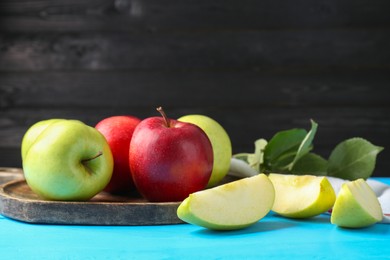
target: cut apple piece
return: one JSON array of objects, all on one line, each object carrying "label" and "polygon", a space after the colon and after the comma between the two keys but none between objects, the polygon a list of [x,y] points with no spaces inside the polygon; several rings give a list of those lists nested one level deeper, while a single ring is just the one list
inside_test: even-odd
[{"label": "cut apple piece", "polygon": [[273,173],[269,174],[269,178],[272,182],[275,188],[275,202],[271,210],[282,216],[292,218],[310,218],[325,212],[329,210],[334,204],[336,196],[331,184],[326,177],[322,176],[304,175],[289,175]]},{"label": "cut apple piece", "polygon": [[360,228],[369,226],[382,220],[383,215],[381,206],[376,195],[370,186],[362,179],[357,179],[357,180],[344,183],[341,188],[337,196],[336,201],[332,210],[331,223],[335,224],[341,227],[352,228]]},{"label": "cut apple piece", "polygon": [[265,174],[259,174],[255,176],[242,179],[235,181],[209,189],[193,193],[182,202],[178,208],[177,213],[179,218],[188,223],[201,226],[207,228],[217,230],[231,230],[245,228],[257,222],[261,219],[271,210],[275,196],[275,192],[272,183]]}]

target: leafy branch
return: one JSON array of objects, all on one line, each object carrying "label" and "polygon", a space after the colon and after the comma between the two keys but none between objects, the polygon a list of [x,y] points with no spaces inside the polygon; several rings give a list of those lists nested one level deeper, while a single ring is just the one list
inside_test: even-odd
[{"label": "leafy branch", "polygon": [[[275,172],[279,173],[300,175],[307,174],[319,176],[332,176],[350,180],[354,180],[360,178],[366,179],[370,177],[374,171],[377,155],[385,148],[374,145],[365,139],[356,137],[348,139],[342,142],[335,147],[327,160],[321,156],[312,152],[313,148],[313,141],[317,131],[318,125],[315,121],[311,120],[311,129],[309,130],[295,128],[278,132],[268,141],[262,138],[255,141],[255,149],[254,153],[240,153],[233,155],[232,164],[238,163],[237,160],[245,162],[251,169],[258,173],[268,173]],[[253,171],[249,173],[253,176]]]}]

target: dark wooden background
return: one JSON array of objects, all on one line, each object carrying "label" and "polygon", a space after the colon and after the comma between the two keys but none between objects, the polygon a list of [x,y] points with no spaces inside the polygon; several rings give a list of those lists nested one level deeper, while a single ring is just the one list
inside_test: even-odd
[{"label": "dark wooden background", "polygon": [[162,105],[170,117],[178,117],[185,114],[198,113],[209,115],[221,123],[227,130],[232,140],[234,152],[252,151],[254,140],[261,137],[268,139],[278,131],[297,127],[310,128],[310,118],[320,123],[313,150],[327,158],[330,152],[340,141],[357,135],[386,148],[379,154],[374,176],[390,176],[390,0],[316,0],[285,1],[281,0],[179,0],[1,0],[0,5],[0,166],[21,167],[20,144],[23,134],[31,124],[46,118],[77,118],[92,126],[104,117],[121,114],[132,114],[141,118],[157,115],[155,108]]}]

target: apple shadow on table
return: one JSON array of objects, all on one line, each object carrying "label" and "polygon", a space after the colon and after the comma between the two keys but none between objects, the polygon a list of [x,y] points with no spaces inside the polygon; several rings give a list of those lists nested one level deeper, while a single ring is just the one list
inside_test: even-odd
[{"label": "apple shadow on table", "polygon": [[370,226],[365,227],[361,228],[349,228],[334,226],[334,231],[338,234],[342,233],[352,235],[360,236],[369,234],[374,235],[385,235],[389,233],[390,229],[388,224],[385,224],[377,223]]},{"label": "apple shadow on table", "polygon": [[275,214],[275,217],[279,219],[284,219],[293,222],[297,224],[305,223],[318,224],[329,224],[330,222],[330,215],[328,214],[321,214],[313,217],[307,218],[291,218],[280,216],[279,216]]},{"label": "apple shadow on table", "polygon": [[246,228],[237,230],[223,231],[216,230],[204,229],[203,228],[195,231],[192,233],[194,234],[202,236],[236,236],[255,233],[269,232],[272,231],[288,228],[295,226],[297,225],[289,222],[273,221],[266,220],[262,220]]}]

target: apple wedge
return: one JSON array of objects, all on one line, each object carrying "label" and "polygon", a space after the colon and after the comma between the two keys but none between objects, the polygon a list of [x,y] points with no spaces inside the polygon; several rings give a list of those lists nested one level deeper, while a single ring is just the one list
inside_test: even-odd
[{"label": "apple wedge", "polygon": [[271,210],[282,216],[292,218],[310,218],[325,212],[333,206],[336,196],[334,191],[330,183],[327,178],[323,176],[303,175],[289,175],[273,173],[269,174],[269,178],[272,182],[275,188],[275,202]]},{"label": "apple wedge", "polygon": [[341,227],[352,228],[361,228],[369,226],[382,220],[383,215],[381,206],[376,195],[370,186],[362,179],[357,179],[357,180],[344,183],[341,188],[337,196],[332,212],[331,219],[331,223]]},{"label": "apple wedge", "polygon": [[268,177],[264,174],[260,174],[255,176],[242,179],[225,184],[212,188],[190,194],[178,207],[177,214],[179,218],[188,223],[201,226],[209,229],[220,230],[233,230],[247,227],[257,222],[265,216],[271,209],[274,201],[275,195],[274,187]]}]

